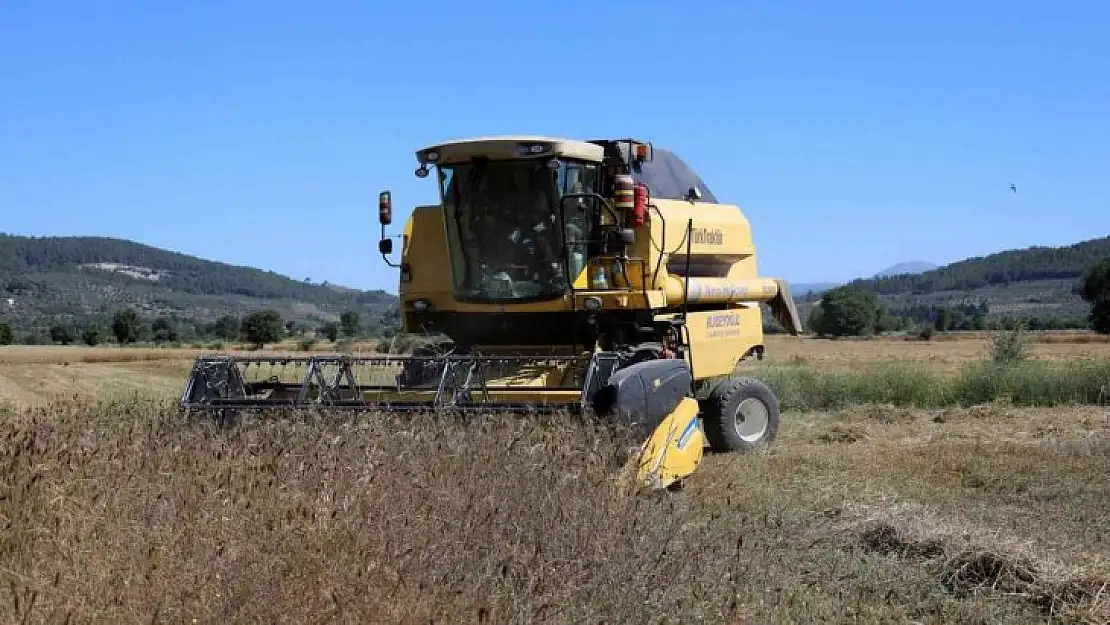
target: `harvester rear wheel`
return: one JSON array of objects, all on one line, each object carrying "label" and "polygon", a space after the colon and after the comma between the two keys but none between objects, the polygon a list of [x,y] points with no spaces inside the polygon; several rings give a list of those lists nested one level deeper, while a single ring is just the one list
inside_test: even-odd
[{"label": "harvester rear wheel", "polygon": [[760,381],[748,377],[738,376],[729,378],[714,386],[702,404],[703,430],[712,450],[719,452],[746,452],[771,443],[776,438],[779,427],[780,407],[778,399],[770,388]]}]

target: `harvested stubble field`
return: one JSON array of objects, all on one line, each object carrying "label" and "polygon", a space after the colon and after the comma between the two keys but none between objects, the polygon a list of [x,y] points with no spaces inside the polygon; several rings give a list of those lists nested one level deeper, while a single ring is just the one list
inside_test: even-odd
[{"label": "harvested stubble field", "polygon": [[[0,576],[0,613],[6,622],[90,621],[127,622],[652,622],[1021,622],[1110,620],[1110,407],[1089,404],[1024,407],[1004,402],[931,409],[854,401],[870,373],[768,364],[777,386],[816,380],[835,390],[844,409],[818,405],[787,411],[777,445],[764,453],[709,457],[681,491],[633,496],[615,487],[629,438],[590,424],[490,415],[470,424],[381,415],[250,422],[231,430],[183,420],[171,408],[192,356],[114,363],[78,359],[73,352],[66,361],[98,371],[107,391],[96,399],[91,381],[76,397],[23,402],[0,413]],[[879,341],[803,341],[805,359],[818,363],[825,350],[851,362],[854,349],[869,355]],[[59,389],[65,364],[35,362],[30,365]],[[137,387],[136,376],[158,380],[163,388],[143,397],[113,392]],[[988,350],[985,340],[947,372],[954,379],[971,374],[960,368]],[[1049,383],[1061,383],[1071,363],[1057,357]],[[1047,361],[1059,343],[1040,343],[1033,354]],[[1085,384],[1110,383],[1094,364]],[[852,361],[865,367],[879,363],[865,355]],[[14,365],[7,362],[0,379],[10,382]]]},{"label": "harvested stubble field", "polygon": [[[798,338],[775,335],[767,337],[766,362],[774,364],[807,364],[826,371],[843,371],[874,364],[907,363],[918,369],[938,373],[953,373],[968,364],[989,358],[991,347],[991,334],[986,332],[964,332],[948,335],[938,335],[929,341],[915,340],[908,338],[837,339]],[[1030,333],[1032,357],[1037,360],[1054,362],[1097,359],[1110,359],[1110,336],[1098,335],[1092,332],[1047,331]]]}]

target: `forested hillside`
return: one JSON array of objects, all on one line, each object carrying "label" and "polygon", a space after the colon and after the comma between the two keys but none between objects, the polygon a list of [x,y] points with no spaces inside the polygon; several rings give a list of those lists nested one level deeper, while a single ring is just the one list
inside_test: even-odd
[{"label": "forested hillside", "polygon": [[1070,280],[1080,278],[1085,268],[1110,256],[1110,236],[1063,247],[1035,247],[1005,251],[981,257],[974,257],[923,273],[854,280],[851,284],[882,295],[899,294],[922,294],[943,291],[969,290],[984,287],[1045,280]]},{"label": "forested hillside", "polygon": [[40,329],[59,322],[81,325],[91,321],[105,322],[117,309],[132,308],[145,317],[167,316],[200,327],[227,315],[240,316],[263,309],[277,310],[285,321],[311,328],[337,319],[346,311],[355,311],[370,329],[394,325],[397,315],[397,297],[383,291],[364,291],[296,280],[270,271],[210,261],[125,240],[102,237],[25,237],[0,234],[0,320],[22,330]]},{"label": "forested hillside", "polygon": [[[268,271],[210,261],[125,240],[101,237],[51,237],[37,238],[0,235],[0,275],[7,276],[31,272],[48,273],[95,269],[126,276],[141,272],[141,280],[155,282],[164,288],[184,293],[215,295],[235,295],[268,299],[289,298],[325,305],[376,304],[392,297],[381,291],[363,291],[333,288],[299,281]],[[101,264],[124,265],[120,268],[96,268]],[[137,271],[128,271],[127,267],[142,268]],[[141,269],[155,270],[147,273]]]},{"label": "forested hillside", "polygon": [[[845,285],[877,294],[886,312],[883,320],[888,329],[908,329],[926,324],[942,329],[967,330],[1009,326],[1016,319],[1023,319],[1033,328],[1084,328],[1089,326],[1089,306],[1078,294],[1084,269],[1110,257],[1110,236],[1061,247],[1038,246],[975,257],[922,273],[857,279]],[[808,322],[812,309],[825,293],[808,294],[794,291],[801,317]]]}]

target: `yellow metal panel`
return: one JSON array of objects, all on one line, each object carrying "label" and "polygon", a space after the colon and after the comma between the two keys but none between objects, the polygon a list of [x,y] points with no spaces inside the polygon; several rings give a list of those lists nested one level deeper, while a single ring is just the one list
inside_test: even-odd
[{"label": "yellow metal panel", "polygon": [[658,425],[644,444],[638,461],[637,480],[641,486],[653,489],[667,488],[679,480],[693,473],[699,465],[704,452],[705,442],[704,435],[700,428],[698,413],[699,406],[696,400],[686,397],[679,404],[674,411]]},{"label": "yellow metal panel", "polygon": [[[648,210],[648,226],[654,246],[667,255],[685,256],[687,244],[686,230],[689,220],[693,219],[693,235],[690,241],[691,255],[704,263],[716,262],[725,267],[755,253],[750,223],[741,210],[734,205],[724,204],[693,203],[676,200],[653,199],[652,203],[656,206],[659,212]],[[646,253],[651,247],[641,247],[641,253]]]},{"label": "yellow metal panel", "polygon": [[399,288],[402,296],[409,292],[425,294],[444,293],[450,295],[452,288],[449,259],[442,213],[438,205],[416,207],[405,224],[401,263],[409,263],[412,273],[412,279],[409,283],[401,282]]},{"label": "yellow metal panel", "polygon": [[699,380],[733,373],[738,361],[756,346],[762,345],[764,340],[761,311],[757,306],[739,307],[718,311],[692,312],[688,314],[686,326],[691,347],[691,365],[695,378]]},{"label": "yellow metal panel", "polygon": [[583,269],[573,280],[572,285],[575,290],[582,290],[588,288],[588,283],[589,267],[587,264]]}]

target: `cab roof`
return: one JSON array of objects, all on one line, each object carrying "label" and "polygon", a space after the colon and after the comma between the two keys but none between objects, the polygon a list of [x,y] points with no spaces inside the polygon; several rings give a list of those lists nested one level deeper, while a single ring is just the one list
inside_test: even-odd
[{"label": "cab roof", "polygon": [[[416,152],[417,159],[422,163],[431,164],[457,162],[479,156],[495,159],[499,158],[546,157],[558,156],[585,160],[593,162],[601,162],[605,154],[601,146],[583,141],[539,135],[501,135],[458,139],[440,143],[423,148]],[[533,151],[533,146],[542,146],[539,151]]]},{"label": "cab roof", "polygon": [[[600,163],[604,158],[603,146],[593,142],[538,135],[500,135],[481,137],[465,138],[443,142],[420,149],[416,153],[418,161],[425,164],[449,163],[469,160],[475,156],[484,156],[492,159],[548,156],[557,156],[580,159]],[[662,199],[683,200],[691,187],[697,187],[701,192],[703,202],[717,203],[717,199],[707,185],[691,167],[672,151],[653,147],[651,161],[643,163],[639,171],[632,172],[634,179],[647,185],[652,196]],[[535,153],[523,151],[534,145],[543,145],[545,150]],[[435,153],[435,159],[429,159],[430,154]]]}]

